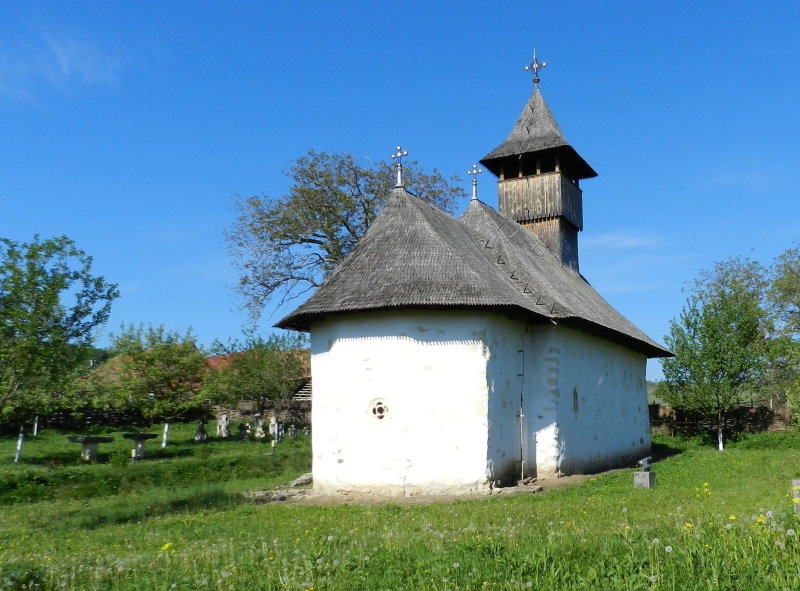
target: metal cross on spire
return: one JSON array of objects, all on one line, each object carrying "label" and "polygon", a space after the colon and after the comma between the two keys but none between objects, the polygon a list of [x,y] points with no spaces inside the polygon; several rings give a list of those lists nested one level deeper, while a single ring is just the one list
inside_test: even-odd
[{"label": "metal cross on spire", "polygon": [[391,157],[393,159],[397,159],[397,166],[396,164],[397,174],[396,183],[395,187],[403,187],[402,172],[402,158],[408,155],[407,151],[403,150],[401,146],[396,146],[396,153],[392,154]]},{"label": "metal cross on spire", "polygon": [[539,62],[534,49],[531,63],[523,68],[526,69],[524,70],[533,72],[533,80],[534,84],[538,86],[540,80],[539,75],[539,71],[547,66],[547,62]]},{"label": "metal cross on spire", "polygon": [[472,175],[472,195],[471,200],[477,200],[477,186],[478,182],[477,179],[477,175],[483,172],[481,168],[480,170],[477,165],[473,163],[472,169],[467,172],[468,175]]}]

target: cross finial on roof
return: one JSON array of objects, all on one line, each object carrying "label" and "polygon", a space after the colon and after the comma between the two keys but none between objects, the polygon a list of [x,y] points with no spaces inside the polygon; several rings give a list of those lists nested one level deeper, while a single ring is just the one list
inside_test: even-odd
[{"label": "cross finial on roof", "polygon": [[392,154],[391,157],[393,159],[397,158],[397,174],[396,183],[395,187],[403,187],[402,172],[402,157],[407,156],[409,152],[403,150],[401,146],[396,146],[396,153]]},{"label": "cross finial on roof", "polygon": [[476,164],[473,164],[472,169],[467,172],[468,175],[472,175],[472,195],[471,200],[477,200],[477,174],[483,173],[482,169],[479,169]]},{"label": "cross finial on roof", "polygon": [[547,66],[547,62],[539,62],[534,48],[532,59],[530,64],[524,67],[525,70],[533,72],[533,80],[534,84],[538,86],[540,80],[539,75],[539,70],[540,70]]}]

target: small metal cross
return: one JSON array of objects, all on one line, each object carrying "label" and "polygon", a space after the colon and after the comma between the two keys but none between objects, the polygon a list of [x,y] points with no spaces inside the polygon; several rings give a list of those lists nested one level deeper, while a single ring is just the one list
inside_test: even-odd
[{"label": "small metal cross", "polygon": [[539,71],[547,66],[547,62],[539,62],[534,48],[532,60],[530,64],[524,67],[525,70],[533,72],[533,82],[537,86],[540,80],[539,75]]},{"label": "small metal cross", "polygon": [[403,150],[401,146],[396,147],[397,152],[391,155],[391,159],[397,159],[397,176],[396,183],[395,187],[403,187],[402,172],[402,158],[408,155],[407,151]]},{"label": "small metal cross", "polygon": [[477,165],[473,163],[472,169],[467,172],[468,175],[472,175],[472,195],[471,200],[477,200],[477,174],[483,173],[482,169],[479,169]]}]

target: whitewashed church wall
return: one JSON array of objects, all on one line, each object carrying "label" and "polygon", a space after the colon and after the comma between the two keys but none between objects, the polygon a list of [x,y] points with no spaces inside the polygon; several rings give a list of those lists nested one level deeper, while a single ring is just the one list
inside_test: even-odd
[{"label": "whitewashed church wall", "polygon": [[487,342],[490,355],[488,365],[489,402],[488,441],[488,456],[493,480],[498,481],[503,485],[515,484],[524,475],[521,464],[521,433],[522,423],[520,422],[522,375],[524,356],[523,344],[525,336],[525,325],[499,316],[490,317]]},{"label": "whitewashed church wall", "polygon": [[311,327],[311,365],[314,388],[312,415],[313,475],[315,488],[324,491],[355,491],[394,495],[463,492],[487,487],[487,376],[486,319],[464,312],[402,312],[392,313],[368,313],[324,320]]},{"label": "whitewashed church wall", "polygon": [[644,456],[650,449],[649,419],[646,395],[646,358],[627,349],[574,330],[555,326],[551,328],[538,327],[531,329],[532,369],[525,374],[533,376],[532,389],[527,392],[526,401],[530,400],[526,413],[533,443],[536,449],[537,470],[541,476],[597,471],[610,467],[624,465]]},{"label": "whitewashed church wall", "polygon": [[560,394],[558,378],[560,367],[559,345],[555,327],[551,325],[544,326],[529,326],[526,331],[523,373],[524,444],[523,448],[526,473],[542,477],[549,477],[557,475],[561,459],[561,443],[557,420],[558,401]]}]

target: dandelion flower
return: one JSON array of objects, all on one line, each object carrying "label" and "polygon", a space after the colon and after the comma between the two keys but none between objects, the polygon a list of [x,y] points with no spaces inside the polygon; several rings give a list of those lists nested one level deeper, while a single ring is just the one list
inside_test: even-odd
[{"label": "dandelion flower", "polygon": [[664,547],[664,549],[666,553],[671,553],[673,549],[672,546],[668,545]]},{"label": "dandelion flower", "polygon": [[795,536],[796,534],[795,530],[790,528],[786,531],[786,535],[792,537],[790,536]]},{"label": "dandelion flower", "polygon": [[459,569],[460,564],[458,562],[454,562],[452,566],[457,569],[458,567]]},{"label": "dandelion flower", "polygon": [[652,544],[654,545],[658,545],[660,543],[660,539],[659,538],[655,538],[652,540]]}]

